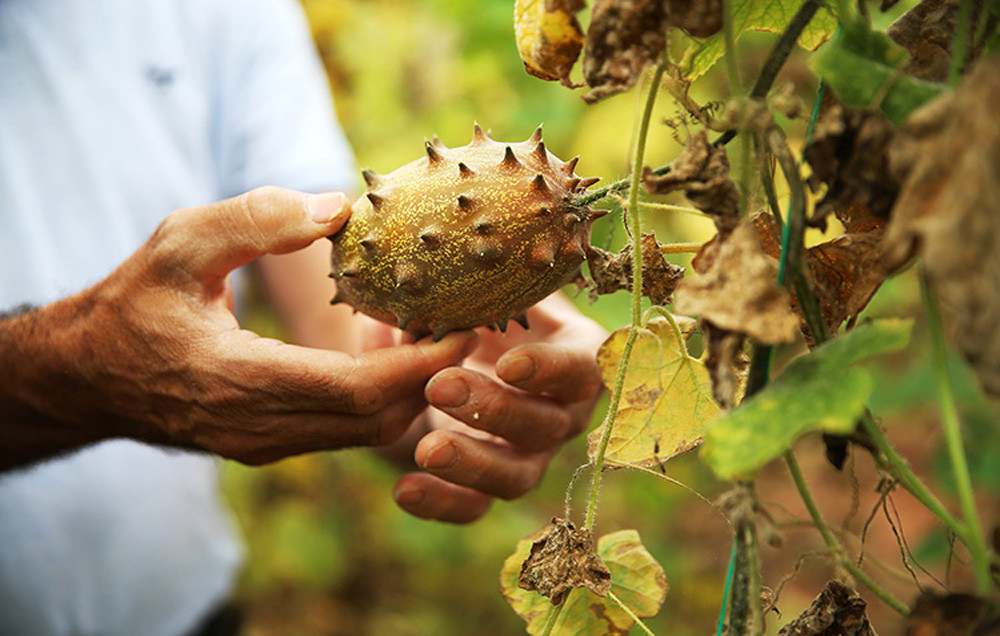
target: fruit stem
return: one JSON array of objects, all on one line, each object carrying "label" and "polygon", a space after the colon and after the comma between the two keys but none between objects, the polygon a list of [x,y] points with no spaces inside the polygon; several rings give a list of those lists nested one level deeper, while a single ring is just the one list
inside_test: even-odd
[{"label": "fruit stem", "polygon": [[604,420],[602,434],[594,462],[594,471],[584,525],[589,530],[593,530],[605,457],[615,420],[633,347],[642,324],[642,275],[641,220],[638,203],[638,193],[641,176],[641,170],[651,117],[664,67],[662,63],[654,69],[640,122],[631,173],[631,181],[627,210],[632,238],[633,260],[632,319]]}]

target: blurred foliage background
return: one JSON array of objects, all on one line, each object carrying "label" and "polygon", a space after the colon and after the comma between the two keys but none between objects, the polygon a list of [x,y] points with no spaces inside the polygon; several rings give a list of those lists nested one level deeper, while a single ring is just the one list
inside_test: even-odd
[{"label": "blurred foliage background", "polygon": [[[524,625],[498,594],[498,570],[519,539],[563,512],[567,483],[586,458],[584,437],[574,440],[556,457],[540,487],[515,503],[497,502],[485,518],[471,526],[459,527],[418,520],[398,510],[390,497],[398,470],[363,450],[310,455],[258,469],[225,463],[222,485],[245,537],[248,558],[239,593],[249,612],[249,636],[524,634]],[[420,156],[423,140],[437,134],[449,147],[467,144],[477,121],[498,139],[522,140],[543,123],[547,148],[564,159],[581,155],[577,173],[612,181],[626,174],[640,94],[637,89],[588,108],[578,92],[530,77],[524,71],[513,42],[513,0],[302,0],[333,88],[338,116],[362,166],[384,173]],[[714,632],[730,550],[727,522],[692,492],[653,476],[615,471],[604,482],[597,532],[634,527],[665,570],[672,587],[661,613],[647,623],[657,634],[703,634]],[[765,584],[774,587],[794,572],[796,580],[782,591],[774,627],[798,615],[830,576],[830,569],[809,553],[821,547],[818,536],[799,522],[805,516],[780,466],[766,471],[758,483],[764,500],[783,512],[773,529],[783,544],[764,548]],[[890,428],[890,434],[932,470],[938,439],[930,374],[923,359],[919,324],[915,348],[881,373],[883,408],[904,425]],[[800,452],[832,523],[851,520],[855,533],[878,501],[871,462],[861,456],[840,474],[825,464],[819,440],[811,440]],[[894,531],[884,519],[874,521],[866,541],[892,591],[909,600],[917,590],[901,563]],[[703,218],[661,213],[648,219],[662,243],[709,239],[713,226]],[[919,314],[914,278],[906,274],[883,287],[868,314]],[[692,455],[673,459],[662,472],[712,500],[725,490]],[[947,557],[947,539],[940,533],[918,537],[927,520],[918,512],[906,521],[912,547],[930,567],[941,566]],[[583,310],[612,330],[628,322],[628,296],[621,292],[591,304],[584,294],[574,297]],[[680,147],[673,129],[662,125],[653,130],[646,160],[653,165],[667,163]],[[741,39],[742,65],[749,78],[759,67],[773,36],[756,35]],[[617,249],[625,238],[620,219],[612,213],[596,226],[594,243]],[[988,411],[972,391],[965,401],[979,435],[996,445]],[[783,75],[810,101],[816,83],[795,56]],[[695,97],[703,103],[726,94],[724,78],[711,73],[696,84]],[[247,316],[252,329],[281,336],[281,331],[262,306]],[[1000,484],[1000,470],[985,458],[975,464],[995,490]],[[665,95],[659,100],[656,121],[677,117],[678,109]],[[585,485],[581,479],[573,509],[580,516]],[[902,513],[912,503],[903,494],[893,499]],[[789,125],[793,139],[800,124]]]}]

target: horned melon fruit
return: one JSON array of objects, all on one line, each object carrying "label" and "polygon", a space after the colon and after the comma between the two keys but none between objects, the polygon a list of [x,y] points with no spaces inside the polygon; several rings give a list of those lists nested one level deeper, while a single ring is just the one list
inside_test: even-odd
[{"label": "horned melon fruit", "polygon": [[565,163],[546,150],[540,128],[524,142],[506,144],[494,141],[477,124],[470,145],[448,149],[437,139],[425,143],[426,155],[383,176],[364,170],[367,191],[352,205],[352,215],[343,228],[332,236],[332,277],[337,284],[333,304],[343,302],[366,314],[407,331],[418,338],[431,334],[437,340],[450,331],[487,325],[505,330],[511,318],[527,327],[526,309],[577,277],[588,248],[592,221],[604,213],[574,204],[574,199],[598,179],[582,179],[574,173],[576,158]]}]

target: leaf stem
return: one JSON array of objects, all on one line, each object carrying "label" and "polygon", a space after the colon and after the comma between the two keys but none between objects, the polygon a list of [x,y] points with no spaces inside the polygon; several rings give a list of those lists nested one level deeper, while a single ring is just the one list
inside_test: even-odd
[{"label": "leaf stem", "polygon": [[806,483],[798,463],[790,448],[784,455],[784,459],[798,491],[815,525],[828,549],[838,563],[842,567],[859,583],[866,587],[881,600],[894,610],[904,616],[909,615],[909,608],[879,585],[852,560],[847,555],[845,550],[839,543],[823,517]]},{"label": "leaf stem", "polygon": [[603,431],[594,461],[594,471],[584,525],[589,530],[593,529],[596,518],[597,503],[604,465],[604,460],[617,412],[632,350],[642,323],[642,275],[641,220],[638,203],[638,191],[641,178],[641,169],[652,113],[664,67],[662,63],[655,68],[641,117],[632,167],[631,180],[627,210],[632,237],[633,257],[632,320],[627,336],[603,425]]},{"label": "leaf stem", "polygon": [[937,300],[930,286],[926,270],[922,269],[920,278],[924,308],[932,345],[932,356],[934,375],[939,395],[943,429],[951,467],[961,509],[968,532],[968,546],[973,562],[977,591],[981,595],[988,594],[991,582],[989,567],[989,554],[985,544],[976,507],[973,488],[964,448],[960,423],[948,372],[945,342]]},{"label": "leaf stem", "polygon": [[650,636],[656,636],[642,621],[639,616],[611,591],[609,589],[608,593],[608,597],[612,599],[640,628],[643,631]]},{"label": "leaf stem", "polygon": [[541,636],[551,636],[552,633],[561,616],[562,610],[565,606],[563,603],[551,609],[548,613],[546,622]]}]

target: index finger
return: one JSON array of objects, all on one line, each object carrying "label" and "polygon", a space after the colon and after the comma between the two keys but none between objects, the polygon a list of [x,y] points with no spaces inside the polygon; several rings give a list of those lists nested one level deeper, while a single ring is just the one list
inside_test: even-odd
[{"label": "index finger", "polygon": [[600,371],[593,353],[560,345],[541,343],[533,343],[515,347],[502,356],[496,364],[496,374],[502,381],[521,389],[537,393],[547,393],[563,403],[571,403],[590,399],[597,395],[602,388]]}]

